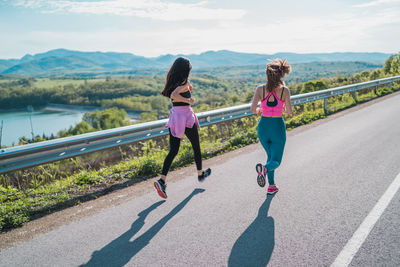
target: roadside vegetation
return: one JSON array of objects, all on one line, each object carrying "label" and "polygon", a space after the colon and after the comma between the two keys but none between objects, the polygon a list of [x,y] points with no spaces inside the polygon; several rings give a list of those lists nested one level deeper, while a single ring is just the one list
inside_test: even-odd
[{"label": "roadside vegetation", "polygon": [[[112,190],[156,176],[161,168],[165,156],[168,152],[167,137],[163,136],[150,140],[77,158],[70,159],[44,165],[30,169],[17,171],[6,175],[0,175],[0,231],[5,231],[22,225],[28,221],[66,207],[78,204],[83,201],[93,199]],[[203,158],[208,158],[257,142],[256,126],[259,118],[255,115],[202,128],[200,135]],[[370,71],[364,71],[349,77],[339,76],[332,78],[325,78],[291,85],[292,94],[308,92],[400,74],[400,53],[388,59],[383,68]],[[329,98],[328,105],[328,113],[333,113],[369,100],[400,90],[400,84],[395,84],[391,87],[378,87],[375,93],[373,88],[363,90],[357,93],[357,102],[350,94],[346,94]],[[294,106],[294,115],[290,118],[285,118],[287,130],[310,123],[326,116],[323,110],[323,100]],[[117,127],[108,120],[112,118],[123,125],[126,113],[118,109],[113,109],[104,117],[102,112],[96,112],[88,115],[84,118],[85,124],[80,129],[96,130],[105,127]],[[205,99],[211,96],[218,97],[218,91],[230,88],[222,86],[218,79],[214,80],[209,76],[192,78],[193,85],[198,85],[199,94],[204,94]],[[215,99],[206,105],[210,108],[215,108],[249,102],[256,85],[247,81],[242,84],[253,88],[234,99],[228,98],[219,98],[222,104]],[[177,159],[173,162],[172,169],[176,169],[194,163],[193,154],[190,143],[184,138]],[[196,105],[198,111],[202,110],[202,102]],[[204,97],[198,96],[199,101]]]},{"label": "roadside vegetation", "polygon": [[[119,110],[123,109],[137,112],[141,112],[140,120],[135,123],[155,120],[167,117],[171,106],[167,98],[159,95],[164,83],[164,76],[149,76],[107,77],[103,79],[57,78],[37,78],[9,79],[0,83],[0,105],[2,109],[13,108],[25,108],[29,105],[36,107],[44,106],[50,103],[59,104],[101,107],[110,110],[103,112],[115,117],[120,117]],[[222,67],[205,70],[199,70],[191,75],[191,81],[195,89],[193,93],[196,100],[195,111],[199,112],[237,105],[250,102],[255,88],[259,84],[265,82],[264,66],[256,65],[243,67]],[[296,64],[293,72],[288,77],[287,83],[291,89],[293,95],[326,89],[337,86],[356,83],[390,76],[397,72],[398,55],[394,55],[387,60],[382,68],[365,70],[351,75],[352,71],[365,67],[372,67],[377,65],[358,62],[341,62]],[[19,145],[105,129],[130,124],[125,117],[122,122],[114,123],[109,127],[95,127],[85,120],[75,126],[50,136],[20,137]],[[333,75],[336,71],[337,75],[329,78],[322,78],[300,82],[300,77],[325,77]],[[346,71],[337,71],[341,67]]]},{"label": "roadside vegetation", "polygon": [[[29,78],[5,77],[0,74],[0,106],[2,110],[13,109],[24,109],[28,106],[39,107],[44,106],[50,103],[55,104],[90,106],[107,108],[116,107],[134,111],[153,111],[156,117],[168,115],[168,101],[160,96],[165,80],[165,71],[161,76],[158,70],[154,75],[150,74],[141,76],[136,75],[108,77],[99,79],[81,78]],[[198,101],[195,107],[200,111],[209,110],[221,107],[248,102],[248,97],[254,90],[256,85],[265,82],[265,65],[255,65],[240,67],[222,67],[194,70],[191,76],[191,81],[195,89],[194,95]],[[360,77],[353,75],[365,69],[367,76],[379,65],[362,62],[317,62],[315,63],[294,64],[292,73],[287,77],[286,81],[293,89],[293,94],[299,93],[299,87],[305,82],[323,77],[339,77],[339,82],[343,82],[340,77],[349,77],[349,83],[355,83],[369,78],[364,76]],[[384,77],[384,72],[379,75]]]}]

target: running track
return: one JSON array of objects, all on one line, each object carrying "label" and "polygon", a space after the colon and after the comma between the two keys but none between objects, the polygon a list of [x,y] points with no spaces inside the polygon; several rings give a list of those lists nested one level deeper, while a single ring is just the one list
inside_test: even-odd
[{"label": "running track", "polygon": [[[143,183],[144,193],[128,197],[120,204],[105,208],[96,213],[68,223],[48,232],[0,251],[0,266],[226,266],[314,266],[347,266],[400,266],[400,191],[394,182],[400,180],[400,94],[396,94],[385,99],[319,123],[315,126],[289,134],[282,165],[276,172],[276,181],[281,190],[276,196],[267,198],[265,189],[257,186],[254,165],[266,158],[260,144],[255,144],[206,161],[206,165],[212,167],[213,175],[200,185],[194,175],[194,166],[173,172],[171,176],[184,176],[168,184],[168,201],[162,201],[153,189],[151,181]],[[113,194],[124,196],[125,189]],[[384,194],[391,188],[391,195]],[[344,258],[337,257],[342,253]]]}]

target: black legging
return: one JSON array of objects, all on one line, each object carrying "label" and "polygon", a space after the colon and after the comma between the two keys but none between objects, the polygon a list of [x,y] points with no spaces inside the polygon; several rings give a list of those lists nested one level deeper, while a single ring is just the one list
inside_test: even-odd
[{"label": "black legging", "polygon": [[[202,164],[201,151],[200,147],[198,129],[196,123],[195,123],[192,128],[185,128],[185,134],[188,138],[192,145],[193,150],[194,152],[194,156],[197,168],[197,170],[202,170]],[[169,138],[170,145],[170,149],[169,153],[165,159],[162,171],[162,175],[167,175],[168,172],[173,160],[178,153],[180,145],[181,139],[181,138],[174,137],[169,130],[170,134],[170,140]]]}]

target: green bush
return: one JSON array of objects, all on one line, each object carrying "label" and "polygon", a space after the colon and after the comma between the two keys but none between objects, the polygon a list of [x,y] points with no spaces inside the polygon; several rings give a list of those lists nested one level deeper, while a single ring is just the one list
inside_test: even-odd
[{"label": "green bush", "polygon": [[32,207],[28,204],[26,203],[22,200],[18,200],[13,202],[9,202],[6,204],[1,204],[0,209],[0,231],[4,229],[14,228],[22,225],[26,222],[30,220],[30,214],[32,210]]},{"label": "green bush", "polygon": [[255,128],[249,130],[240,134],[238,133],[228,141],[228,145],[227,148],[237,148],[245,146],[256,142],[258,138]]},{"label": "green bush", "polygon": [[136,176],[142,176],[155,175],[158,173],[162,166],[162,162],[161,162],[158,160],[148,156],[145,156],[143,160],[141,160],[141,164],[140,164],[136,173]]},{"label": "green bush", "polygon": [[387,87],[381,87],[377,89],[376,93],[379,97],[380,96],[386,95],[393,92],[394,91],[393,88]]},{"label": "green bush", "polygon": [[316,120],[327,117],[326,116],[323,110],[318,110],[314,112],[312,111],[305,112],[300,115],[295,116],[291,118],[286,121],[286,126],[288,130],[289,130],[302,125],[308,124]]},{"label": "green bush", "polygon": [[5,187],[4,187],[0,185],[0,203],[2,203],[8,201],[13,201],[18,199],[22,197],[23,195],[19,190],[11,186]]},{"label": "green bush", "polygon": [[98,175],[99,174],[95,171],[91,172],[85,170],[76,175],[76,182],[75,182],[77,185],[82,186],[96,184],[104,182],[104,178]]}]

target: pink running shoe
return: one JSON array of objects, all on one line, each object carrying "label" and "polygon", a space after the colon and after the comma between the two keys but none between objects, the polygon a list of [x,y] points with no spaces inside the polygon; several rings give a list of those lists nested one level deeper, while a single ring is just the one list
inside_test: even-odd
[{"label": "pink running shoe", "polygon": [[267,194],[274,194],[278,192],[279,190],[279,188],[275,185],[271,185],[267,187],[269,188],[268,189]]},{"label": "pink running shoe", "polygon": [[267,171],[263,165],[259,163],[256,165],[257,177],[257,182],[260,187],[264,187],[266,182],[265,179]]}]

